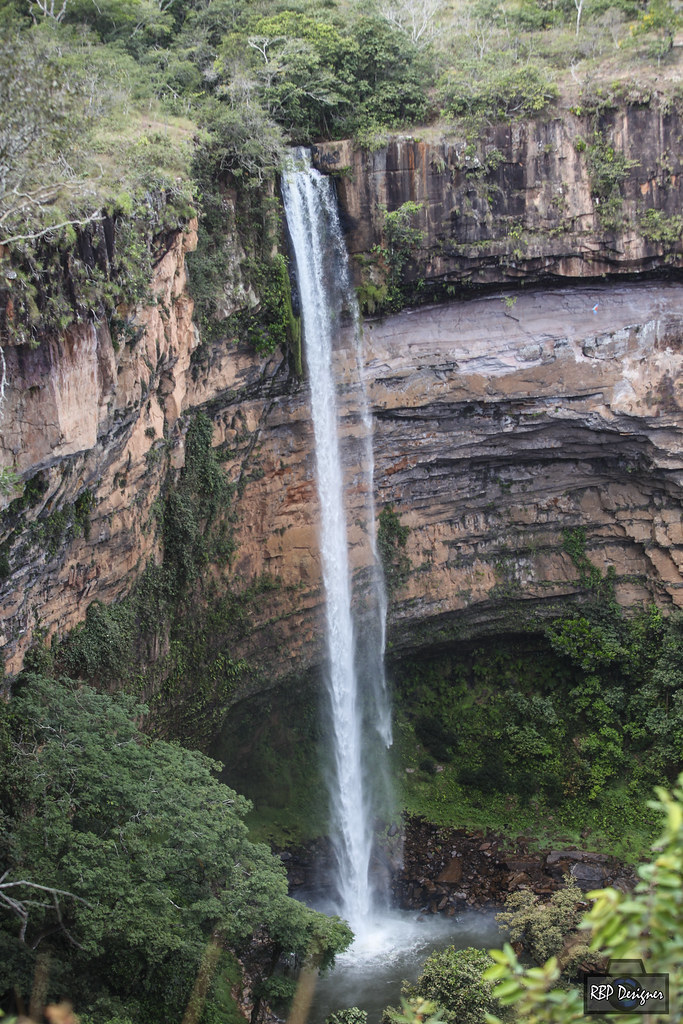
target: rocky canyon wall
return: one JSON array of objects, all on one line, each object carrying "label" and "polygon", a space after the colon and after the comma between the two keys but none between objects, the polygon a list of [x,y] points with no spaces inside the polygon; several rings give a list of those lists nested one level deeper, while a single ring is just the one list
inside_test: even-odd
[{"label": "rocky canyon wall", "polygon": [[418,234],[408,272],[417,298],[422,290],[440,290],[439,295],[460,295],[475,287],[543,280],[570,280],[682,267],[683,243],[681,236],[683,126],[678,108],[647,97],[640,104],[617,107],[605,98],[600,108],[567,111],[535,121],[500,124],[451,138],[429,133],[396,137],[373,152],[355,149],[350,142],[326,143],[314,147],[314,159],[322,170],[335,175],[347,240],[359,283],[380,283],[386,271],[387,216],[408,202],[415,205],[409,222]]},{"label": "rocky canyon wall", "polygon": [[182,435],[177,421],[184,406],[191,356],[199,341],[192,320],[193,307],[186,290],[185,253],[196,245],[196,223],[186,232],[177,234],[155,269],[152,291],[156,302],[137,311],[135,334],[124,345],[114,344],[107,324],[74,324],[59,337],[45,338],[36,348],[28,344],[4,347],[7,385],[0,421],[0,466],[14,469],[20,476],[24,494],[5,496],[2,520],[2,583],[0,591],[0,642],[7,672],[16,672],[36,630],[47,639],[64,633],[81,621],[91,600],[109,603],[125,595],[148,559],[160,558],[152,509],[163,482],[165,454],[182,461]]},{"label": "rocky canyon wall", "polygon": [[[528,628],[585,596],[586,588],[566,547],[567,536],[585,535],[585,553],[605,577],[612,566],[616,599],[626,607],[655,602],[669,608],[683,603],[683,449],[681,433],[681,343],[683,339],[683,286],[671,281],[524,291],[510,307],[499,295],[423,308],[365,324],[365,381],[374,415],[375,491],[379,505],[391,504],[410,531],[406,550],[412,567],[392,602],[390,639],[396,651]],[[283,671],[317,662],[321,656],[320,574],[316,540],[317,516],[311,429],[305,389],[271,394],[269,401],[241,407],[259,427],[259,464],[264,477],[248,485],[241,500],[239,572],[266,572],[283,583],[276,599],[281,609],[261,626],[255,621],[259,654]],[[367,541],[359,525],[364,497],[358,466],[361,430],[353,387],[343,390],[344,444],[353,559],[360,588],[369,557]],[[340,372],[352,377],[352,341],[350,328],[337,354]]]},{"label": "rocky canyon wall", "polygon": [[[682,550],[681,342],[683,338],[683,286],[674,279],[593,281],[603,272],[669,270],[680,262],[680,247],[650,243],[633,224],[631,244],[600,229],[586,175],[569,199],[575,229],[553,235],[547,230],[553,197],[565,184],[565,166],[578,166],[558,137],[570,124],[495,129],[501,153],[526,153],[524,165],[499,163],[500,199],[517,219],[538,215],[538,237],[525,240],[525,260],[515,260],[507,213],[481,216],[474,255],[452,250],[462,221],[448,205],[458,197],[457,147],[395,140],[379,154],[354,154],[347,143],[320,149],[354,171],[338,181],[351,250],[363,254],[383,238],[380,201],[397,205],[416,195],[429,239],[412,269],[464,286],[468,280],[506,289],[512,277],[527,275],[528,287],[415,308],[364,322],[365,376],[375,422],[376,495],[380,506],[391,502],[407,527],[410,573],[393,596],[390,637],[395,649],[413,649],[530,625],[586,595],[565,542],[568,534],[585,536],[585,554],[604,572],[612,565],[617,599],[627,606],[653,600],[670,608],[683,602]],[[214,423],[214,442],[236,487],[233,506],[236,552],[229,566],[206,569],[215,594],[269,580],[249,607],[249,627],[230,653],[253,666],[249,685],[269,686],[321,662],[322,607],[312,433],[306,383],[293,376],[282,353],[265,359],[228,340],[200,347],[187,290],[184,257],[193,244],[193,230],[177,235],[155,271],[156,303],[139,311],[137,335],[115,349],[106,327],[77,326],[38,348],[5,348],[10,385],[0,427],[0,466],[15,466],[29,487],[3,517],[4,580],[0,592],[1,642],[8,672],[17,671],[36,627],[48,638],[69,632],[96,598],[108,603],[126,594],[148,560],[162,557],[154,507],[184,462],[184,431],[194,411],[203,410]],[[632,194],[651,197],[670,218],[679,174],[663,170],[674,130],[661,113],[655,150]],[[364,500],[354,388],[341,387],[349,520]],[[352,525],[352,556],[360,600],[370,548],[360,526]],[[336,352],[341,374],[354,357],[348,327]],[[529,154],[538,133],[557,149]],[[566,287],[536,281],[551,274],[573,279]]]}]

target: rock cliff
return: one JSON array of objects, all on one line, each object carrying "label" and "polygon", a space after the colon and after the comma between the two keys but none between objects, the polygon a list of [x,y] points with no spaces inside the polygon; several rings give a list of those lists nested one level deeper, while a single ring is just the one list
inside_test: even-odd
[{"label": "rock cliff", "polygon": [[[653,601],[670,606],[683,604],[682,448],[681,441],[681,342],[683,338],[683,287],[675,283],[636,283],[523,292],[511,306],[500,295],[410,311],[365,325],[365,381],[374,414],[375,490],[380,505],[392,503],[410,533],[406,549],[412,566],[406,582],[394,594],[389,637],[396,651],[526,627],[586,594],[578,570],[563,545],[568,533],[583,530],[586,556],[605,574],[612,565],[617,599],[626,606]],[[240,505],[238,572],[272,574],[284,588],[274,597],[280,609],[254,621],[259,657],[283,673],[321,659],[320,574],[316,537],[317,507],[306,388],[278,392],[273,379],[269,401],[242,402],[238,413],[255,426],[261,479],[247,484]],[[362,522],[363,492],[357,461],[361,431],[353,386],[342,393],[349,521]],[[351,531],[354,563],[360,585],[370,556],[366,538],[357,524]],[[351,376],[352,341],[349,329],[337,354],[341,372]]]},{"label": "rock cliff", "polygon": [[508,282],[579,279],[680,267],[683,261],[680,212],[682,203],[681,117],[677,108],[647,95],[638,104],[618,107],[603,99],[603,107],[565,111],[556,117],[489,126],[475,136],[397,137],[373,152],[354,149],[349,142],[321,144],[313,149],[318,167],[337,176],[340,206],[359,283],[381,284],[386,273],[387,215],[407,203],[414,204],[411,223],[416,234],[407,275],[413,299],[425,294],[458,295],[473,287]]},{"label": "rock cliff", "polygon": [[[374,414],[375,488],[379,505],[391,503],[410,530],[407,549],[412,569],[392,600],[390,639],[397,651],[527,626],[586,594],[566,544],[567,535],[585,537],[585,554],[604,572],[612,565],[617,599],[627,606],[650,600],[670,606],[683,604],[681,381],[683,286],[676,281],[592,280],[602,274],[678,266],[681,247],[648,242],[635,223],[615,235],[598,228],[590,183],[576,156],[569,122],[495,129],[492,136],[502,154],[495,203],[471,199],[476,217],[453,215],[461,193],[453,149],[397,140],[376,155],[353,154],[348,144],[319,148],[319,160],[354,169],[338,183],[352,251],[369,253],[382,231],[376,202],[424,201],[423,271],[448,283],[482,282],[499,292],[412,309],[364,323],[365,381]],[[1,640],[7,671],[16,672],[36,627],[47,637],[69,632],[96,598],[107,603],[124,596],[149,559],[160,559],[154,504],[184,461],[184,432],[190,413],[201,408],[214,422],[214,441],[237,488],[233,510],[237,551],[229,567],[208,570],[214,591],[239,590],[260,579],[270,583],[249,607],[250,623],[230,652],[248,660],[261,687],[319,664],[322,655],[320,574],[313,451],[307,385],[292,375],[283,356],[262,358],[228,340],[199,347],[183,260],[194,239],[193,230],[177,235],[155,270],[155,303],[140,310],[135,335],[116,349],[105,326],[77,326],[37,348],[5,348],[9,385],[0,432],[0,466],[15,466],[28,487],[3,516],[4,581],[0,593]],[[625,203],[644,197],[670,218],[680,183],[674,162],[673,123],[662,111],[649,127],[637,111],[623,118],[624,139],[648,154],[636,181],[629,176]],[[354,385],[341,386],[350,521],[366,498],[358,468],[360,427]],[[357,586],[361,591],[370,550],[361,525],[353,525],[352,552]],[[529,280],[588,276],[591,281],[500,292],[516,276]],[[511,254],[510,217],[536,223],[535,237],[516,238],[524,258]],[[337,353],[341,375],[352,365],[351,330],[345,329]],[[549,230],[558,217],[574,225],[563,233]],[[561,218],[553,196],[567,199]]]},{"label": "rock cliff", "polygon": [[[162,455],[179,443],[178,418],[185,402],[191,356],[199,341],[192,320],[192,303],[186,291],[185,253],[196,245],[196,224],[176,235],[156,267],[151,289],[156,301],[138,311],[134,336],[123,345],[114,345],[107,324],[75,324],[60,337],[45,338],[37,348],[26,344],[5,347],[7,387],[0,420],[0,465],[14,468],[24,484],[23,495],[6,505],[2,521],[3,581],[0,602],[0,640],[8,673],[16,671],[37,627],[45,638],[69,630],[84,617],[88,604],[96,598],[108,604],[124,595],[148,558],[159,557],[158,541],[152,528],[152,507],[161,487],[164,467]],[[78,499],[86,514],[79,516]]]}]

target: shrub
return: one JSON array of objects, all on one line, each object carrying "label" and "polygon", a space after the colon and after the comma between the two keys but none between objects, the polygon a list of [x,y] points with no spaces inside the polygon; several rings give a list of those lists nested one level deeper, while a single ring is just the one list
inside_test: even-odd
[{"label": "shrub", "polygon": [[[647,1019],[654,1024],[679,1020],[683,1006],[683,931],[681,927],[683,900],[683,773],[673,794],[661,788],[655,789],[658,799],[649,805],[664,817],[664,834],[653,847],[654,859],[639,868],[640,881],[634,892],[625,894],[611,888],[588,893],[596,902],[580,923],[580,928],[590,934],[590,949],[607,959],[629,960],[640,959],[646,963],[648,973],[669,973],[669,1013],[649,1013]],[[488,982],[498,982],[493,994],[525,1024],[569,1024],[583,1018],[583,994],[579,988],[551,988],[560,978],[560,966],[553,956],[542,967],[526,968],[521,965],[510,944],[503,949],[490,951],[496,964],[485,973]],[[488,1024],[499,1024],[500,1018],[492,1016]]]},{"label": "shrub", "polygon": [[492,994],[492,984],[483,978],[484,972],[493,965],[493,960],[485,951],[472,948],[458,950],[451,946],[445,950],[433,953],[425,962],[423,972],[416,985],[416,994],[437,1004],[441,1019],[448,1024],[484,1024],[486,1013],[501,1012],[501,1007]]},{"label": "shrub", "polygon": [[411,562],[404,550],[406,546],[410,528],[402,525],[393,505],[386,505],[380,513],[377,537],[378,547],[384,573],[387,590],[390,594],[406,581],[411,568]]},{"label": "shrub", "polygon": [[520,66],[510,62],[509,57],[498,53],[490,53],[482,60],[463,61],[455,68],[449,70],[441,82],[440,94],[445,114],[455,117],[477,118],[492,121],[513,117],[530,117],[544,110],[558,95],[558,90],[544,69],[535,65]]},{"label": "shrub", "polygon": [[337,1011],[330,1015],[326,1019],[325,1024],[367,1024],[368,1016],[366,1011],[362,1010],[355,1006]]},{"label": "shrub", "polygon": [[[521,942],[526,952],[539,964],[544,963],[550,956],[559,956],[568,937],[576,932],[585,905],[583,894],[572,877],[568,877],[564,888],[554,893],[548,903],[542,903],[539,897],[529,890],[524,890],[510,894],[505,901],[505,910],[497,915],[496,919],[507,932],[511,942]],[[584,958],[589,952],[585,941],[580,949],[572,949],[572,963]]]}]

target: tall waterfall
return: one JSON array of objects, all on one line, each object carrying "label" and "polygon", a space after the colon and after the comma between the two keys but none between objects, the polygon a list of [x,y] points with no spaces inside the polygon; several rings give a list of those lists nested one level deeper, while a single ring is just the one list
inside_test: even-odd
[{"label": "tall waterfall", "polygon": [[[326,604],[327,666],[325,670],[333,751],[329,782],[333,841],[336,858],[340,911],[357,934],[363,932],[378,893],[369,876],[373,847],[372,819],[377,807],[377,784],[382,784],[383,772],[377,761],[378,752],[391,744],[390,716],[383,665],[386,601],[375,541],[373,488],[372,425],[362,381],[362,349],[358,315],[331,181],[311,167],[307,151],[298,150],[283,175],[282,188],[285,211],[296,263],[314,431],[318,494],[321,508],[320,545]],[[360,440],[360,488],[364,493],[364,524],[369,566],[364,593],[353,603],[363,602],[363,629],[354,622],[343,460],[340,439],[342,401],[345,405],[344,427],[352,420]],[[353,346],[349,352],[339,352],[342,316],[351,317]],[[334,381],[334,352],[344,371],[344,380]]]}]

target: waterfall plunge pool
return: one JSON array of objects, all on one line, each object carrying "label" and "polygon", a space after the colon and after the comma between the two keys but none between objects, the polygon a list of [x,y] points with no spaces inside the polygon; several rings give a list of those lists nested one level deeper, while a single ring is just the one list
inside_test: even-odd
[{"label": "waterfall plunge pool", "polygon": [[[369,919],[348,950],[337,957],[334,968],[318,977],[307,1024],[322,1024],[331,1013],[354,1005],[368,1013],[368,1024],[379,1024],[382,1012],[389,1005],[400,1007],[402,981],[416,981],[428,956],[433,952],[453,946],[457,949],[472,947],[484,949],[501,947],[503,939],[495,918],[496,911],[472,910],[449,917],[438,915],[422,915],[415,911],[388,911]],[[309,903],[319,910],[334,914],[334,909],[313,901]]]}]

